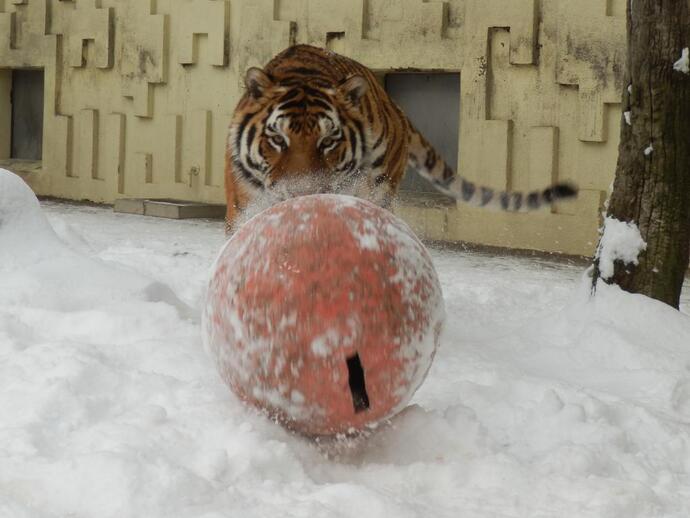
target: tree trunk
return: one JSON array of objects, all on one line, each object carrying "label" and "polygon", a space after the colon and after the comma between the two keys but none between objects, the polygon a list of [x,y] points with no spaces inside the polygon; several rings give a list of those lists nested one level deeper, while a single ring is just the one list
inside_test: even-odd
[{"label": "tree trunk", "polygon": [[[615,260],[613,274],[607,281],[617,284],[626,291],[644,294],[678,308],[680,294],[690,255],[690,75],[681,57],[685,48],[690,47],[690,0],[630,0],[628,4],[627,23],[628,55],[627,63],[630,86],[624,90],[623,107],[630,112],[623,117],[616,175],[607,215],[620,221],[636,224],[647,246],[639,255],[637,265]],[[598,254],[594,264],[594,286],[601,274]]]}]

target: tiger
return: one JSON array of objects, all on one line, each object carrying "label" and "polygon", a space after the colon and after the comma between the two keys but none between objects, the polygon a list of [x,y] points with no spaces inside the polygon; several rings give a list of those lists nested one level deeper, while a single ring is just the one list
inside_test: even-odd
[{"label": "tiger", "polygon": [[276,55],[263,69],[254,67],[248,69],[244,79],[246,89],[238,103],[230,122],[225,158],[226,228],[230,234],[238,218],[253,199],[266,194],[278,200],[294,196],[352,189],[351,193],[385,208],[390,208],[407,168],[415,170],[441,193],[467,204],[515,212],[532,211],[578,195],[577,187],[570,183],[558,183],[534,192],[501,192],[485,186],[479,186],[455,173],[388,95],[370,69],[354,60],[322,48],[300,44],[288,48]]}]

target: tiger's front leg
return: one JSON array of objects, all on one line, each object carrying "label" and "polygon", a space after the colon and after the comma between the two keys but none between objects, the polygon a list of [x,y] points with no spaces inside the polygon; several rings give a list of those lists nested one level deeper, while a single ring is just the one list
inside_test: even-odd
[{"label": "tiger's front leg", "polygon": [[226,212],[225,219],[225,233],[228,237],[232,233],[240,215],[247,205],[249,200],[249,196],[237,181],[233,171],[231,155],[229,151],[226,155],[224,176],[225,184]]}]

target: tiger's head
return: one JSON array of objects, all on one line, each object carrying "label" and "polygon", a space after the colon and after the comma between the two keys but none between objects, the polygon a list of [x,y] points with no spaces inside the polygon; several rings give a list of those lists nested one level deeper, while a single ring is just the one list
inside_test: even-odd
[{"label": "tiger's head", "polygon": [[260,68],[250,68],[246,74],[245,83],[247,89],[235,113],[229,135],[234,170],[237,177],[244,180],[256,189],[270,189],[281,183],[299,184],[298,179],[308,177],[317,181],[302,183],[307,186],[302,194],[330,191],[341,182],[346,182],[359,175],[367,146],[367,134],[359,103],[369,88],[366,78],[356,74],[337,84],[332,84],[320,77],[309,78],[305,73],[298,77],[276,81]]}]

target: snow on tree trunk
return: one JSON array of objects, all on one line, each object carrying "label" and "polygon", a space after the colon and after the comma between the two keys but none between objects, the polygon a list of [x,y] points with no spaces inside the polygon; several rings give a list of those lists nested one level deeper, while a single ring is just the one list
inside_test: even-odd
[{"label": "snow on tree trunk", "polygon": [[[617,241],[606,237],[609,225],[605,226],[594,265],[594,284],[600,278],[618,285],[628,291],[647,295],[677,308],[684,276],[688,267],[690,248],[690,76],[688,72],[688,48],[690,44],[690,8],[688,0],[637,0],[629,3],[627,21],[629,86],[625,89],[623,98],[626,123],[622,125],[618,160],[613,192],[608,204],[607,221],[613,219],[636,226],[646,247],[640,247],[639,256],[634,259],[610,249],[603,255],[603,244]],[[613,260],[613,274],[608,276],[610,265],[603,262],[608,260]]]}]

